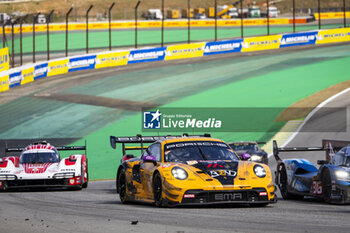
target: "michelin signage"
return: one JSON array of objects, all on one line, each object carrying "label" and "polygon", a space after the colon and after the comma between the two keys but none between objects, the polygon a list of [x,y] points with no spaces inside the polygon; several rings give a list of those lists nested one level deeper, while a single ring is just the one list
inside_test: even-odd
[{"label": "michelin signage", "polygon": [[96,55],[92,55],[90,56],[78,57],[69,59],[68,68],[68,72],[76,71],[80,70],[95,69]]},{"label": "michelin signage", "polygon": [[22,78],[22,72],[20,71],[18,72],[16,72],[9,75],[9,87],[12,88],[16,86],[19,86],[21,84]]},{"label": "michelin signage", "polygon": [[243,39],[240,39],[236,40],[231,40],[215,42],[207,42],[204,48],[204,56],[209,55],[221,54],[226,53],[230,53],[241,52],[242,45],[243,41]]},{"label": "michelin signage", "polygon": [[159,48],[146,49],[136,50],[131,50],[129,55],[128,58],[128,64],[143,62],[162,61],[164,60],[166,49],[166,47],[163,47]]},{"label": "michelin signage", "polygon": [[42,78],[47,77],[48,69],[48,63],[43,63],[45,64],[40,64],[35,66],[34,71],[34,80]]},{"label": "michelin signage", "polygon": [[314,32],[299,33],[283,34],[282,37],[280,44],[280,48],[287,47],[303,45],[312,45],[316,43],[317,35],[318,35],[318,31],[312,31]]}]

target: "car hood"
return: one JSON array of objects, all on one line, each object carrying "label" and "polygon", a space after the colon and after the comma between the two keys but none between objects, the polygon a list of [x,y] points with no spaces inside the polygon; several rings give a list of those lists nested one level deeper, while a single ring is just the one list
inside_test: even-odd
[{"label": "car hood", "polygon": [[209,177],[206,175],[209,175],[212,179],[216,179],[217,180],[223,185],[233,185],[234,183],[235,178],[237,177],[240,161],[232,161],[216,160],[214,161],[188,161],[187,164],[187,168],[193,172],[199,175],[205,175],[201,178]]}]

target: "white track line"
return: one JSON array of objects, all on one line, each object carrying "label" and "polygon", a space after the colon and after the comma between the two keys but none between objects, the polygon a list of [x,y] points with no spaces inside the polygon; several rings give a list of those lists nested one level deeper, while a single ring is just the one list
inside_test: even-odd
[{"label": "white track line", "polygon": [[[345,93],[349,91],[350,91],[350,88],[348,88],[332,96],[321,103],[310,112],[302,123],[292,135],[285,141],[281,147],[284,147],[296,137],[299,133],[302,128],[307,122],[319,109],[320,108],[324,106],[335,99],[336,98]],[[272,153],[267,156],[269,157],[273,156],[272,155]]]}]

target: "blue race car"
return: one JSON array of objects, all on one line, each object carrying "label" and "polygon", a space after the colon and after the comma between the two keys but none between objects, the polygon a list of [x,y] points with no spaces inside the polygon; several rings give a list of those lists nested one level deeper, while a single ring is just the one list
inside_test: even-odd
[{"label": "blue race car", "polygon": [[[276,185],[279,187],[283,199],[297,199],[302,198],[305,196],[310,196],[322,199],[328,203],[336,203],[343,204],[350,203],[350,142],[346,141],[323,140],[323,147],[290,147],[278,148],[276,141],[273,141],[273,154],[277,162],[277,166],[275,180]],[[300,151],[326,151],[326,160],[318,160],[316,164],[320,165],[318,168],[309,161],[305,159],[282,159],[278,156],[280,152],[297,152]],[[333,150],[339,150],[335,154]]]}]

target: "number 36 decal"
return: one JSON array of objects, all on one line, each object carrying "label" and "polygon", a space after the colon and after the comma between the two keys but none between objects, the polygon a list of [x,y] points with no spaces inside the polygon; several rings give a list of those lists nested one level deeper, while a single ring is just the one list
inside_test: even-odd
[{"label": "number 36 decal", "polygon": [[313,181],[313,186],[312,188],[313,194],[320,195],[322,194],[322,182],[320,181]]}]

